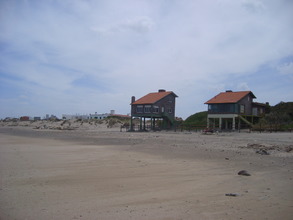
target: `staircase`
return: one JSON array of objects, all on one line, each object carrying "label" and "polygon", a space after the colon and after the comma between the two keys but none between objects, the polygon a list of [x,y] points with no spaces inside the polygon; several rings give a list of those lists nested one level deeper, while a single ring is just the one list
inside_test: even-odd
[{"label": "staircase", "polygon": [[244,116],[238,115],[239,118],[247,124],[251,126],[253,125],[253,124],[243,117]]},{"label": "staircase", "polygon": [[170,117],[168,114],[164,113],[162,115],[163,119],[170,122],[171,126],[174,126],[176,122],[176,120]]}]

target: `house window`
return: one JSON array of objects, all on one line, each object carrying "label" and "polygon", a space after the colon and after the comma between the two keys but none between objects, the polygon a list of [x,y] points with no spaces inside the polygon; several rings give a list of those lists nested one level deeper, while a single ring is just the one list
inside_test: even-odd
[{"label": "house window", "polygon": [[143,107],[144,106],[140,105],[138,106],[137,107],[136,112],[139,113],[143,113]]},{"label": "house window", "polygon": [[168,110],[168,113],[172,113],[172,109],[170,107]]},{"label": "house window", "polygon": [[158,106],[154,106],[153,111],[155,113],[159,113],[159,107]]},{"label": "house window", "polygon": [[259,115],[258,114],[258,109],[257,108],[253,108],[252,111],[254,113],[251,113],[255,116]]},{"label": "house window", "polygon": [[260,113],[261,114],[265,113],[264,112],[262,108],[259,109]]},{"label": "house window", "polygon": [[146,105],[144,109],[145,114],[146,113],[150,113],[151,111],[151,105]]},{"label": "house window", "polygon": [[245,105],[240,105],[240,112],[241,114],[245,113]]}]

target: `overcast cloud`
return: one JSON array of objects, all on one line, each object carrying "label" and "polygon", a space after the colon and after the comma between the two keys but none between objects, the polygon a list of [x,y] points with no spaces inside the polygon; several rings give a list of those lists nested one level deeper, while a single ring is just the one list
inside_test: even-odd
[{"label": "overcast cloud", "polygon": [[258,102],[269,102],[274,105],[281,101],[293,101],[293,1],[288,0],[148,0],[0,0],[0,118],[26,116],[42,116],[53,113],[59,117],[63,114],[85,114],[97,112],[101,113],[108,112],[112,109],[121,114],[130,113],[130,99],[133,94],[138,98],[148,93],[163,89],[175,92],[178,96],[175,115],[185,118],[194,113],[208,109],[203,103],[218,93],[230,89],[234,91],[241,90],[251,90],[256,96]]}]

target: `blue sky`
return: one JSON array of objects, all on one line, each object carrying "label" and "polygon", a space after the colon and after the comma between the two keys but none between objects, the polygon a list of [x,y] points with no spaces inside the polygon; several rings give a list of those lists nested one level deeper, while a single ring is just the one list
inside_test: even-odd
[{"label": "blue sky", "polygon": [[130,100],[133,95],[139,98],[148,93],[163,89],[175,92],[178,96],[175,115],[185,118],[194,113],[206,110],[205,102],[220,92],[230,89],[234,91],[243,90],[252,90],[256,96],[258,102],[269,102],[272,106],[282,101],[293,101],[293,1],[287,0],[134,0],[0,0],[0,118],[21,116],[25,115],[34,116],[73,114],[106,113],[113,109],[116,113],[125,114],[130,112]]}]

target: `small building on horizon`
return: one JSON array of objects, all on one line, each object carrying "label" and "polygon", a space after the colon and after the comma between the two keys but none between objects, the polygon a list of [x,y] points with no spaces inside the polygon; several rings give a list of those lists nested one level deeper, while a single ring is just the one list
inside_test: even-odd
[{"label": "small building on horizon", "polygon": [[125,118],[130,118],[130,116],[129,115],[115,114],[115,110],[111,110],[110,113],[100,113],[96,112],[92,114],[86,115],[88,114],[77,114],[73,115],[67,114],[63,114],[62,117],[63,120],[78,119],[86,120],[87,119],[92,119],[101,120],[106,118],[110,116]]},{"label": "small building on horizon", "polygon": [[30,117],[28,116],[21,116],[20,119],[20,121],[29,121],[30,119]]},{"label": "small building on horizon", "polygon": [[89,115],[89,119],[98,119],[99,120],[104,119],[111,115],[112,114],[106,113],[100,113],[94,112],[96,113],[92,114]]},{"label": "small building on horizon", "polygon": [[67,120],[76,119],[74,120],[83,119],[81,120],[89,119],[89,115],[76,114],[74,115],[66,114],[62,114],[62,118],[63,120]]}]

